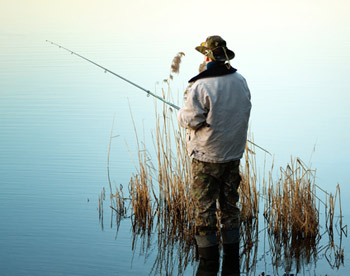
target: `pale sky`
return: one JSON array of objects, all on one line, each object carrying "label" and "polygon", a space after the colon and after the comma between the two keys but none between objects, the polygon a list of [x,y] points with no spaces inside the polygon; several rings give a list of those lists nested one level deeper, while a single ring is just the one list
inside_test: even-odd
[{"label": "pale sky", "polygon": [[119,32],[128,35],[160,35],[165,37],[182,34],[187,36],[191,35],[206,36],[213,33],[229,34],[260,35],[269,37],[269,33],[280,34],[288,31],[325,33],[330,32],[341,35],[349,31],[349,23],[350,5],[348,0],[307,0],[285,1],[278,0],[256,1],[234,1],[230,0],[222,1],[212,1],[204,0],[200,1],[182,0],[173,1],[157,0],[132,0],[128,1],[113,0],[0,0],[0,33],[45,33],[49,32],[91,34]]},{"label": "pale sky", "polygon": [[[92,45],[96,41],[104,43],[113,39],[127,43],[133,44],[137,43],[145,45],[149,49],[158,45],[159,41],[171,49],[171,56],[180,50],[188,54],[209,35],[221,35],[236,53],[235,62],[239,62],[240,54],[246,61],[250,58],[264,64],[278,61],[285,57],[305,59],[311,56],[329,55],[333,52],[349,61],[350,35],[350,0],[298,0],[288,1],[276,0],[256,1],[248,0],[244,1],[224,0],[213,1],[203,0],[179,0],[175,1],[155,0],[48,0],[0,0],[0,34],[41,35],[46,39],[62,41],[62,37]],[[275,59],[258,60],[258,58],[272,55]],[[140,44],[140,52],[145,51]],[[169,59],[168,55],[163,57]]]}]

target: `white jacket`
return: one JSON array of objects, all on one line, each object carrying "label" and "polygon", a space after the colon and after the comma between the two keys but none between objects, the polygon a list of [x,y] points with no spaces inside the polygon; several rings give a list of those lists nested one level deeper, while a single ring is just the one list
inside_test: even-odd
[{"label": "white jacket", "polygon": [[177,115],[178,122],[182,127],[187,128],[186,138],[187,140],[187,150],[189,155],[203,162],[222,163],[240,159],[243,155],[245,147],[247,136],[248,125],[251,107],[251,96],[245,78],[236,72],[231,74],[215,77],[202,78],[194,82],[188,93],[187,100],[184,105],[179,111]]}]

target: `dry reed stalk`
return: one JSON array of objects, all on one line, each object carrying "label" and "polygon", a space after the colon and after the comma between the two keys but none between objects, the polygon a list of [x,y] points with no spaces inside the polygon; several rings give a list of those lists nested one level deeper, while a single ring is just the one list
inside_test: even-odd
[{"label": "dry reed stalk", "polygon": [[129,200],[129,198],[125,198],[123,192],[123,187],[120,183],[120,188],[118,189],[116,185],[115,190],[116,190],[115,194],[111,194],[110,196],[111,200],[114,204],[109,207],[113,210],[114,210],[116,217],[116,222],[117,232],[118,232],[121,221],[123,219],[128,217],[127,213],[126,200]]},{"label": "dry reed stalk", "polygon": [[[347,225],[343,226],[342,221],[341,196],[340,198],[340,187],[338,183],[336,190],[335,195],[327,194],[329,198],[328,204],[328,213],[326,209],[326,230],[328,234],[329,240],[328,246],[326,248],[325,252],[325,256],[328,262],[332,268],[338,268],[344,264],[344,250],[342,247],[342,241],[343,233],[346,237],[348,232],[344,230],[347,229]],[[335,216],[335,208],[337,199],[339,202],[339,216],[337,224],[334,220]],[[339,243],[337,244],[334,236],[334,228],[335,230],[338,224]]]},{"label": "dry reed stalk", "polygon": [[132,120],[137,144],[138,162],[138,167],[137,174],[132,176],[129,185],[129,191],[132,211],[133,211],[131,218],[132,218],[132,225],[134,233],[141,233],[142,235],[147,234],[147,236],[151,236],[153,225],[153,211],[151,194],[152,180],[150,169],[151,168],[148,164],[147,152],[144,147],[141,151],[138,135],[133,117],[131,112]]},{"label": "dry reed stalk", "polygon": [[112,194],[112,188],[110,176],[110,154],[112,142],[113,137],[114,138],[118,136],[113,136],[113,130],[114,126],[115,116],[113,118],[111,131],[110,136],[108,149],[107,160],[107,174],[110,191],[110,194]]},{"label": "dry reed stalk", "polygon": [[243,166],[241,163],[241,172],[242,180],[239,189],[240,198],[239,205],[241,210],[240,215],[240,219],[241,223],[240,230],[241,235],[240,239],[243,246],[241,257],[242,266],[246,271],[250,271],[256,264],[258,248],[258,240],[259,226],[258,222],[259,204],[259,195],[257,191],[256,159],[255,158],[254,149],[250,149],[247,144],[246,147]]},{"label": "dry reed stalk", "polygon": [[98,198],[98,205],[99,217],[99,221],[101,225],[101,229],[103,230],[104,229],[103,218],[103,202],[105,199],[105,188],[103,188]]},{"label": "dry reed stalk", "polygon": [[149,235],[151,234],[153,226],[153,214],[152,201],[149,190],[148,185],[148,172],[146,168],[141,163],[139,175],[136,175],[131,178],[130,183],[131,207],[133,211],[132,222],[133,232],[138,233],[146,233]]}]

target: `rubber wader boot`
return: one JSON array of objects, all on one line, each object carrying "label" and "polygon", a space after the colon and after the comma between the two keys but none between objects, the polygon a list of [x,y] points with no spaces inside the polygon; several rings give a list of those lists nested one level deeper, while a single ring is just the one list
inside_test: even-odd
[{"label": "rubber wader boot", "polygon": [[211,235],[203,236],[196,236],[197,246],[198,246],[199,264],[197,271],[196,276],[217,276],[219,270],[220,260],[219,262],[220,257],[219,250],[215,234]]},{"label": "rubber wader boot", "polygon": [[219,250],[218,245],[214,245],[214,246],[202,248],[198,247],[199,258],[199,265],[197,271],[196,276],[217,276],[217,274],[219,270]]},{"label": "rubber wader boot", "polygon": [[239,243],[239,228],[235,228],[237,229],[228,230],[224,230],[224,229],[221,231],[223,244],[223,253],[222,272],[221,276],[239,276],[240,274],[240,266]]},{"label": "rubber wader boot", "polygon": [[222,272],[221,276],[239,276],[240,274],[240,270],[239,249],[239,243],[235,243],[231,244],[223,244],[223,257]]}]

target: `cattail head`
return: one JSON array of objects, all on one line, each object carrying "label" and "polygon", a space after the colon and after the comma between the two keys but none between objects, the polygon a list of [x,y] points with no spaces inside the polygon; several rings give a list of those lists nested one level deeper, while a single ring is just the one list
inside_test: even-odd
[{"label": "cattail head", "polygon": [[183,52],[179,52],[173,59],[171,66],[171,72],[174,73],[178,74],[179,72],[180,65],[182,56],[186,55]]}]

